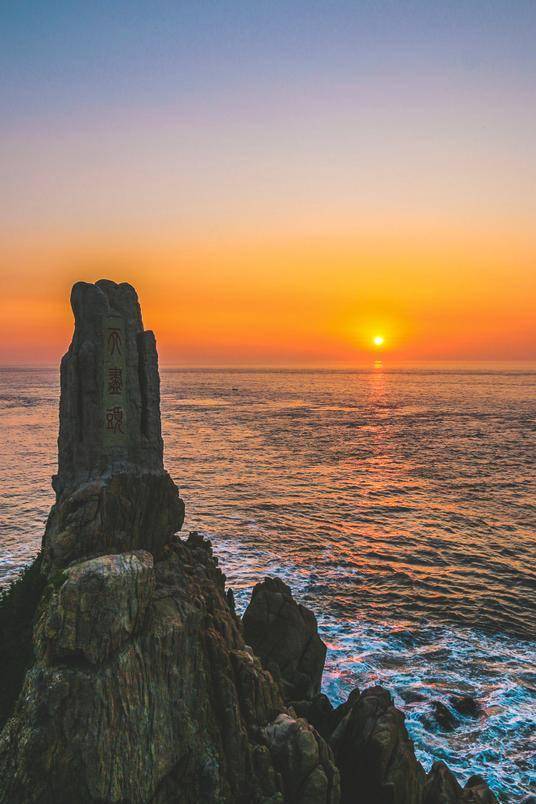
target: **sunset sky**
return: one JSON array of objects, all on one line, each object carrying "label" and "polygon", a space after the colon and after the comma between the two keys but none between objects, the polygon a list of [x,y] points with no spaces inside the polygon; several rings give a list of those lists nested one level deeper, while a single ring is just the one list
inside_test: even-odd
[{"label": "sunset sky", "polygon": [[1,3],[0,46],[1,209],[0,214],[0,363],[54,364],[65,350],[73,328],[68,296],[73,281],[105,278],[133,282],[141,296],[145,325],[156,331],[162,363],[177,365],[358,365],[381,354],[383,360],[536,360],[536,5],[535,0],[314,2],[237,1],[147,2],[35,2]]}]

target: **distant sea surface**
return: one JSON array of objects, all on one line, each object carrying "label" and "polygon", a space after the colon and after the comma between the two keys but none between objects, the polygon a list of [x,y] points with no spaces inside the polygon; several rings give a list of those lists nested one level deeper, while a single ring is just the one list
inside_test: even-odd
[{"label": "distant sea surface", "polygon": [[[266,575],[278,575],[291,586],[296,597],[316,612],[328,651],[324,689],[336,704],[354,687],[384,684],[404,710],[419,758],[428,770],[433,759],[444,759],[464,782],[471,773],[483,773],[503,801],[516,802],[536,789],[534,728],[536,604],[536,369],[482,365],[476,368],[368,368],[357,371],[254,371],[162,370],[162,408],[166,464],[186,502],[185,530],[199,530],[211,539],[241,610],[247,604],[252,586]],[[4,369],[0,371],[0,583],[7,583],[37,552],[53,495],[49,479],[55,470],[59,383],[56,369]],[[477,719],[456,715],[460,723],[452,733],[442,732],[431,715],[431,701],[462,693],[474,694],[483,708]]]}]

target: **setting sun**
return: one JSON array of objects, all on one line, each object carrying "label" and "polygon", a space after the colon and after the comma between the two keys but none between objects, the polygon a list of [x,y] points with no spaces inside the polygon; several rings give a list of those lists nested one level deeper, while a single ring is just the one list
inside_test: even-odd
[{"label": "setting sun", "polygon": [[380,335],[376,335],[373,339],[373,342],[375,346],[379,347],[384,345],[384,337]]}]

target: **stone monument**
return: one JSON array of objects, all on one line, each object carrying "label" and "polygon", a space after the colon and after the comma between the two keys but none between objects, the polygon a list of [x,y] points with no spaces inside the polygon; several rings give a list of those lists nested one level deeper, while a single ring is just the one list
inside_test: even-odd
[{"label": "stone monument", "polygon": [[184,506],[174,483],[164,469],[160,414],[160,389],[155,334],[144,329],[136,291],[130,284],[101,280],[94,284],[79,282],[72,288],[71,303],[75,320],[73,340],[61,364],[60,424],[58,443],[58,473],[52,478],[57,500],[49,517],[43,543],[44,567],[61,566],[91,554],[142,548],[157,552],[183,524]]}]

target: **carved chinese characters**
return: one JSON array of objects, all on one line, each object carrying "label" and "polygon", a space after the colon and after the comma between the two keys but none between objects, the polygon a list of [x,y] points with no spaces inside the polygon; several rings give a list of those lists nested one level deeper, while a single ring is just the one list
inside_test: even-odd
[{"label": "carved chinese characters", "polygon": [[124,322],[122,316],[110,315],[103,319],[103,347],[104,355],[103,364],[104,368],[103,387],[103,440],[106,447],[123,446],[126,442],[127,436],[126,405],[125,391],[126,387],[126,346]]}]

